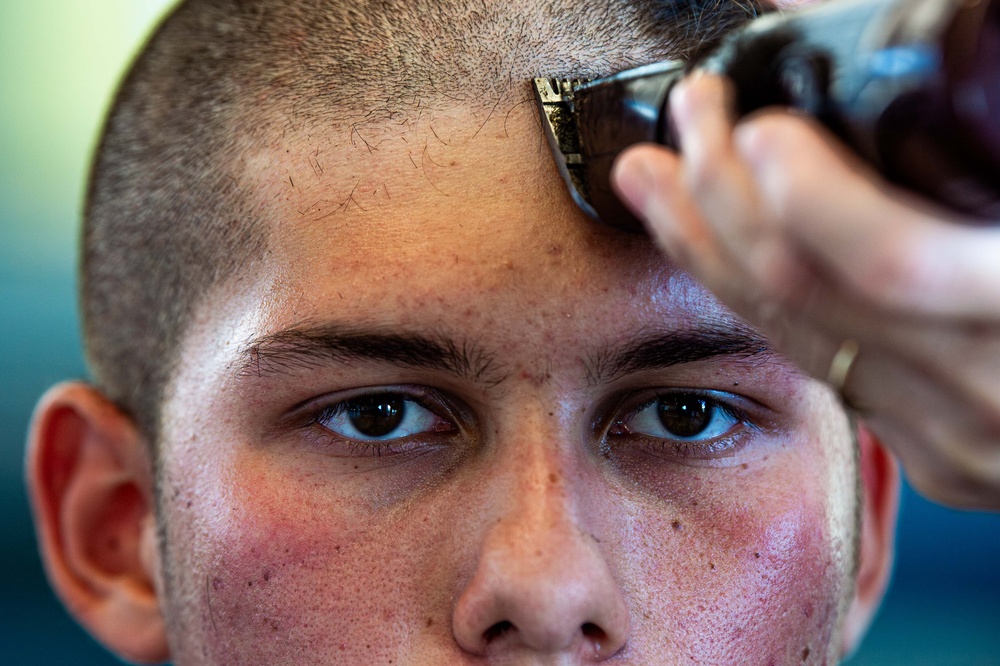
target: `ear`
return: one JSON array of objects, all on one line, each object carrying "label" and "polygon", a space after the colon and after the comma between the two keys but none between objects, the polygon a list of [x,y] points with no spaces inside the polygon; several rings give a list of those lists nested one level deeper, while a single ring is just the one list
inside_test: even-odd
[{"label": "ear", "polygon": [[158,569],[152,471],[147,446],[131,419],[96,390],[82,383],[68,383],[54,387],[42,398],[35,412],[29,436],[27,464],[27,481],[42,558],[51,584],[72,615],[101,643],[127,660],[144,663],[165,662],[169,657],[164,620],[159,607],[157,589]]},{"label": "ear", "polygon": [[861,492],[861,531],[854,596],[846,616],[841,637],[841,653],[846,657],[860,644],[885,594],[890,578],[894,557],[896,519],[898,515],[901,480],[899,464],[864,423],[858,422],[856,426]]}]

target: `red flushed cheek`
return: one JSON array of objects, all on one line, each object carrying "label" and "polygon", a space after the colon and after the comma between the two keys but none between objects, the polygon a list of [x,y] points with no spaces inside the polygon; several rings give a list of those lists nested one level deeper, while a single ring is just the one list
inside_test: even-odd
[{"label": "red flushed cheek", "polygon": [[[192,581],[189,601],[198,607],[206,662],[232,664],[288,663],[289,654],[309,654],[321,663],[400,663],[401,654],[406,654],[419,609],[413,600],[427,597],[424,590],[416,589],[421,579],[415,570],[423,559],[419,552],[405,547],[388,547],[394,537],[389,525],[368,528],[363,521],[343,519],[335,497],[317,503],[324,493],[297,489],[286,480],[279,489],[266,479],[249,476],[230,492],[227,518],[217,522],[197,547],[201,581]],[[396,540],[405,539],[397,530]]]},{"label": "red flushed cheek", "polygon": [[[839,609],[845,593],[846,574],[835,538],[828,533],[826,512],[818,506],[789,506],[785,512],[774,516],[762,533],[754,535],[759,547],[744,555],[749,581],[746,598],[748,606],[743,610],[748,623],[757,628],[760,635],[771,634],[771,638],[757,654],[771,656],[769,663],[796,663],[800,661],[822,660],[828,652]],[[777,618],[778,622],[772,628],[767,624]]]},{"label": "red flushed cheek", "polygon": [[784,664],[793,663],[822,663],[829,652],[845,578],[834,539],[829,533],[827,514],[822,503],[801,497],[783,496],[731,504],[711,499],[665,520],[657,516],[639,525],[646,547],[654,546],[655,555],[646,558],[642,575],[649,581],[656,581],[653,591],[639,596],[640,603],[649,604],[636,615],[652,622],[654,641],[698,663]]}]

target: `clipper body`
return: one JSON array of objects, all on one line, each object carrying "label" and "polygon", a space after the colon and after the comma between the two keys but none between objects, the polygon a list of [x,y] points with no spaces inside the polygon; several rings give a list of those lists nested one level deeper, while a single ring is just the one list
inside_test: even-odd
[{"label": "clipper body", "polygon": [[1000,0],[839,0],[785,14],[770,13],[730,33],[696,62],[665,61],[591,81],[535,79],[536,98],[553,153],[575,201],[590,217],[629,231],[643,228],[619,201],[609,186],[610,169],[616,156],[629,146],[647,140],[675,147],[666,104],[670,90],[692,66],[727,75],[734,83],[738,117],[771,105],[791,106],[815,117],[889,179],[957,210],[1000,219]]},{"label": "clipper body", "polygon": [[685,67],[683,61],[667,61],[630,70],[596,81],[577,81],[550,79],[535,79],[535,88],[548,138],[561,173],[576,203],[593,219],[612,221],[618,227],[639,231],[643,226],[620,202],[610,186],[610,172],[616,156],[628,146],[643,142],[656,142],[671,145],[667,123],[668,114],[663,113],[670,89],[683,75]]}]

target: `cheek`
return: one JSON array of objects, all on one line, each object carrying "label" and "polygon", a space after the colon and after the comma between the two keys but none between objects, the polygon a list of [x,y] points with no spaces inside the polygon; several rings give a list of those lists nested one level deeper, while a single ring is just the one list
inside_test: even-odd
[{"label": "cheek", "polygon": [[845,576],[839,541],[830,533],[825,503],[806,495],[783,494],[730,502],[721,496],[691,501],[667,518],[655,512],[634,526],[645,552],[637,597],[641,617],[652,618],[651,631],[660,634],[651,641],[690,656],[697,663],[785,664],[823,660],[829,648],[844,589]]},{"label": "cheek", "polygon": [[299,650],[327,663],[400,663],[401,656],[413,650],[414,628],[421,627],[420,641],[446,624],[440,598],[445,587],[440,581],[426,543],[436,540],[417,537],[413,522],[433,533],[430,522],[410,519],[407,526],[385,514],[378,520],[359,520],[357,514],[343,509],[347,500],[337,496],[333,484],[259,472],[251,466],[241,466],[238,482],[229,482],[227,491],[217,495],[211,520],[190,515],[187,552],[194,553],[184,576],[183,608],[175,609],[175,614],[188,618],[191,646],[201,643],[210,663],[286,663],[289,654]]}]

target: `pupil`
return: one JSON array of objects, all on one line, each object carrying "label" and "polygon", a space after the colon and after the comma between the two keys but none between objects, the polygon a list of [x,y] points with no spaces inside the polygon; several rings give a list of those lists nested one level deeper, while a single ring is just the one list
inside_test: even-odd
[{"label": "pupil", "polygon": [[361,397],[353,401],[348,408],[348,416],[352,425],[365,436],[374,437],[384,436],[398,427],[404,416],[404,401],[400,396],[384,396]]},{"label": "pupil", "polygon": [[693,396],[678,396],[661,397],[658,402],[658,413],[661,423],[669,432],[680,437],[693,437],[704,431],[712,417],[712,408],[706,400]]}]

